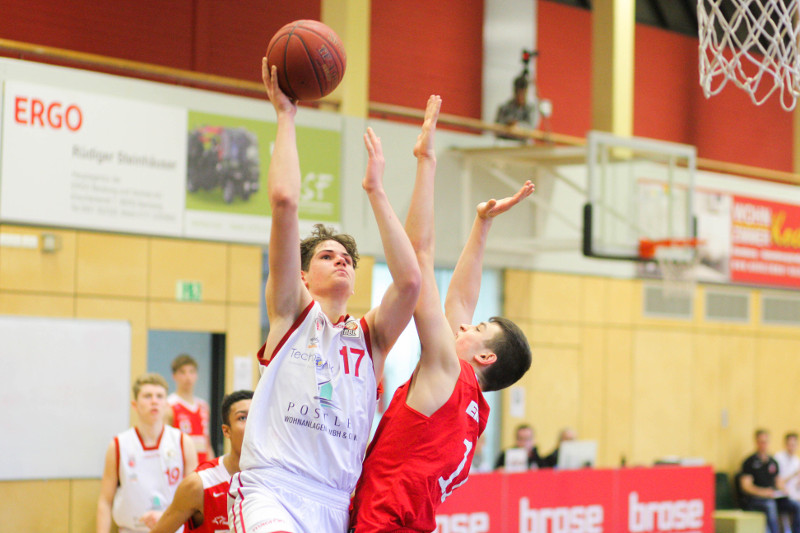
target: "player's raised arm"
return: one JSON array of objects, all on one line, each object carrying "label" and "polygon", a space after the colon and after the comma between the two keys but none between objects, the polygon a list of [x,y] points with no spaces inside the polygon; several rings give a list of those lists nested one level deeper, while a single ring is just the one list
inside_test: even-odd
[{"label": "player's raised arm", "polygon": [[380,139],[370,127],[364,137],[369,158],[366,173],[362,185],[368,196],[378,227],[388,268],[394,280],[385,293],[379,306],[369,311],[365,317],[369,323],[375,349],[373,354],[378,378],[382,372],[383,360],[410,320],[418,297],[420,286],[420,273],[415,254],[401,223],[391,207],[382,182],[384,159]]},{"label": "player's raised arm", "polygon": [[[453,344],[453,337],[445,320],[434,275],[434,254],[435,242],[434,219],[434,188],[436,165],[436,158],[434,146],[434,136],[442,99],[437,95],[433,95],[428,99],[423,125],[414,148],[414,154],[417,159],[416,179],[405,227],[416,253],[422,276],[420,295],[414,313],[415,323],[422,346],[419,376],[422,376],[422,387],[419,379],[410,395],[417,401],[423,389],[440,389],[444,386],[438,382],[439,370],[444,370],[444,379],[458,377],[459,365]],[[436,400],[429,401],[426,394],[423,401],[414,405],[426,404],[435,407]],[[424,370],[432,370],[437,375],[425,375]]]},{"label": "player's raised arm", "polygon": [[448,322],[453,333],[457,332],[460,326],[465,323],[471,323],[480,290],[483,260],[487,236],[494,217],[509,210],[515,205],[530,195],[534,190],[534,185],[528,180],[515,195],[499,200],[492,199],[477,206],[477,213],[470,234],[457,263],[452,276],[445,301],[445,312]]},{"label": "player's raised arm", "polygon": [[301,281],[299,274],[301,266],[300,262],[298,216],[301,181],[299,159],[296,144],[295,118],[297,107],[281,90],[278,84],[276,68],[269,70],[266,58],[262,58],[262,77],[267,94],[275,109],[277,117],[277,132],[268,172],[268,192],[272,215],[272,220],[269,247],[269,275],[266,288],[266,301],[269,318],[279,338],[288,329],[295,318],[310,301],[310,296]]}]

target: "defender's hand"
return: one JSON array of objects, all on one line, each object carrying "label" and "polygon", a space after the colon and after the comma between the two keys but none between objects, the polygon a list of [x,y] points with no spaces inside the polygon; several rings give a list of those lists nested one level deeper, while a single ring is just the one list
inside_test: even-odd
[{"label": "defender's hand", "polygon": [[477,206],[477,213],[479,217],[485,219],[492,218],[509,210],[515,205],[532,194],[535,186],[529,179],[515,195],[499,200],[492,199],[486,202],[483,202]]}]

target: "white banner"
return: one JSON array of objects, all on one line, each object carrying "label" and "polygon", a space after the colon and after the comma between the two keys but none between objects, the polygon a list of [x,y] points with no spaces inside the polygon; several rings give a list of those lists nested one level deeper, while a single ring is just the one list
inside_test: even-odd
[{"label": "white banner", "polygon": [[187,113],[185,109],[7,80],[4,91],[0,175],[0,217],[6,221],[161,235],[180,235],[185,198]]}]

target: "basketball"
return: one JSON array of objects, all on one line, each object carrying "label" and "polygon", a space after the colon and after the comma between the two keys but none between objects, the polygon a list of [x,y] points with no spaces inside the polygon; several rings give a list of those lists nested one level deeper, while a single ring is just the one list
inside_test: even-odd
[{"label": "basketball", "polygon": [[313,100],[321,98],[333,91],[341,81],[346,67],[346,57],[343,45],[334,31],[323,23],[313,20],[298,20],[285,25],[270,40],[267,50],[268,67],[276,66],[279,86],[286,95],[295,100]]}]

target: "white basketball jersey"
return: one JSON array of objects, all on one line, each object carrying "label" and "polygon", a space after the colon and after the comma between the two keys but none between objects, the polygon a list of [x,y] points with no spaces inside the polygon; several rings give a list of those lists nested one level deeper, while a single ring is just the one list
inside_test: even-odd
[{"label": "white basketball jersey", "polygon": [[176,428],[165,426],[156,446],[149,448],[145,448],[135,426],[114,437],[117,450],[117,465],[120,486],[116,490],[113,503],[112,514],[114,520],[121,530],[146,532],[150,530],[138,518],[146,512],[153,510],[164,511],[172,501],[176,488],[184,476],[184,456],[181,441],[181,432]]},{"label": "white basketball jersey", "polygon": [[377,391],[368,328],[364,319],[359,320],[349,317],[335,325],[330,322],[317,302],[312,302],[301,314],[278,345],[271,360],[267,362],[263,357],[263,345],[259,354],[262,374],[254,395],[248,416],[240,462],[241,470],[277,467],[338,490],[352,492],[359,477],[376,405]]}]

